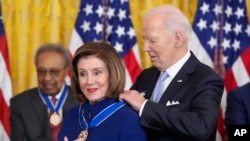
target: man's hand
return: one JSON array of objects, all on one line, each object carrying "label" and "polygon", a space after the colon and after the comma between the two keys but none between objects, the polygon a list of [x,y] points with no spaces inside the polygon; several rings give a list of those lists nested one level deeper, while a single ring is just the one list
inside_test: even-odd
[{"label": "man's hand", "polygon": [[139,93],[138,91],[134,90],[129,90],[127,91],[123,92],[125,93],[120,94],[119,99],[122,100],[126,101],[129,105],[131,105],[132,108],[138,112],[140,109],[143,103],[146,99],[144,97],[145,93]]}]

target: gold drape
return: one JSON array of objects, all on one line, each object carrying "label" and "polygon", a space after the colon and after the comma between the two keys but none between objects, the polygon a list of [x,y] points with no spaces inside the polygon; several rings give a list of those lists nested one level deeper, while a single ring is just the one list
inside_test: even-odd
[{"label": "gold drape", "polygon": [[80,0],[16,0],[4,0],[2,3],[3,22],[4,21],[10,57],[11,75],[12,79],[13,91],[13,95],[32,87],[37,86],[37,80],[36,71],[34,65],[34,55],[37,48],[41,45],[45,43],[51,42],[63,44],[66,48],[69,43],[70,38],[77,14]]},{"label": "gold drape", "polygon": [[[4,21],[7,38],[9,49],[12,81],[13,87],[13,96],[22,91],[37,85],[36,74],[34,63],[34,54],[36,49],[41,45],[48,42],[54,42],[63,44],[67,48],[78,11],[80,0],[2,0],[3,20]],[[141,21],[143,13],[147,10],[157,5],[166,4],[172,4],[180,8],[189,19],[192,24],[198,0],[130,0],[130,4],[133,24],[135,28],[140,49],[142,65],[143,68],[148,67],[151,65],[146,53],[143,52],[143,42],[141,32]],[[246,0],[248,8],[248,17],[250,14],[250,0]]]}]

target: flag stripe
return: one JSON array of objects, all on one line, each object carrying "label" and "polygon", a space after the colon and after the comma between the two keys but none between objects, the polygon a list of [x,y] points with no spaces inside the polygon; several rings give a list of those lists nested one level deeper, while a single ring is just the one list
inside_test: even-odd
[{"label": "flag stripe", "polygon": [[[226,139],[226,134],[224,129],[223,126],[218,126],[218,129],[217,127],[221,140],[225,141]],[[220,114],[218,118],[218,125],[224,125],[224,121],[222,113],[223,113],[223,109],[221,107],[220,109]]]},{"label": "flag stripe", "polygon": [[10,68],[9,63],[8,52],[7,43],[6,36],[4,35],[0,37],[0,44],[1,42],[0,47],[0,51],[4,59],[5,64],[7,67],[8,72],[10,73]]},{"label": "flag stripe", "polygon": [[83,42],[79,34],[78,34],[76,29],[74,28],[72,32],[72,35],[70,40],[69,49],[72,57],[73,55],[79,46],[80,47],[83,43]]},{"label": "flag stripe", "polygon": [[[233,74],[235,78],[235,81],[237,82],[235,82],[237,86],[236,87],[231,89],[232,90],[247,83],[249,80],[249,76],[247,72],[246,67],[244,64],[244,61],[246,60],[242,60],[242,56],[240,56],[235,62],[233,66],[232,67]],[[227,91],[230,92],[230,90]]]},{"label": "flag stripe", "polygon": [[1,10],[0,12],[0,69],[1,67],[0,72],[0,140],[5,141],[11,140],[10,139],[10,118],[9,105],[9,101],[12,96],[12,88],[10,74],[10,70],[9,57],[8,53],[7,42],[6,38],[3,24],[1,16]]},{"label": "flag stripe", "polygon": [[1,89],[0,90],[0,104],[1,102],[0,107],[1,112],[0,113],[1,113],[0,118],[2,126],[3,124],[4,132],[6,132],[8,136],[10,136],[10,132],[9,117],[10,117],[9,113],[9,109],[4,97],[3,98],[3,93]]},{"label": "flag stripe", "polygon": [[3,127],[2,123],[0,121],[0,140],[3,141],[7,141],[11,140],[9,139],[9,135],[6,133],[4,128]]},{"label": "flag stripe", "polygon": [[249,58],[250,52],[250,46],[248,46],[246,50],[242,53],[241,58],[243,61],[244,59],[243,63],[246,69],[248,76],[250,76],[250,56]]},{"label": "flag stripe", "polygon": [[[7,67],[5,63],[3,62],[5,61],[1,61],[0,64],[0,79],[1,77],[0,82],[0,88],[3,94],[4,94],[3,97],[6,104],[9,105],[9,101],[12,96],[12,92],[11,81],[9,73],[6,67]],[[0,60],[4,60],[5,58],[4,59],[1,53],[0,54]]]},{"label": "flag stripe", "polygon": [[[0,113],[0,140],[7,141],[9,140],[10,132],[10,124],[9,117],[10,119],[9,106],[9,101],[12,95],[12,91],[10,75],[10,70],[8,52],[7,43],[6,36],[5,36],[3,24],[1,19],[0,20],[0,69]],[[1,17],[1,13],[0,16]]]},{"label": "flag stripe", "polygon": [[228,77],[225,77],[224,82],[226,89],[227,92],[232,90],[236,88],[237,88],[237,86],[235,78],[233,74],[233,71],[232,70],[228,70],[226,73],[226,76]]},{"label": "flag stripe", "polygon": [[125,57],[124,56],[124,61],[127,67],[129,74],[130,75],[132,79],[132,83],[134,83],[136,79],[136,78],[139,74],[141,72],[141,68],[139,66],[141,65],[139,65],[135,56],[132,50],[131,49]]},{"label": "flag stripe", "polygon": [[213,67],[213,62],[210,58],[210,57],[206,51],[202,46],[196,34],[194,33],[196,32],[192,32],[192,40],[190,41],[188,46],[191,51],[193,51],[193,52],[198,59],[204,63],[211,67]]}]

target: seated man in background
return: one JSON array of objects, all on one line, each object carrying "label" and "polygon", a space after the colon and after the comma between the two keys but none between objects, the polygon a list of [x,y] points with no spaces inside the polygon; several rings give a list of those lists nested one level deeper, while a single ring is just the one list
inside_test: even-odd
[{"label": "seated man in background", "polygon": [[10,119],[11,123],[11,141],[57,141],[58,133],[61,127],[61,123],[63,118],[68,110],[76,104],[75,100],[70,87],[65,83],[65,79],[68,73],[69,66],[70,62],[70,58],[67,50],[63,46],[56,44],[45,44],[39,48],[36,52],[35,57],[35,64],[37,72],[38,86],[25,91],[13,97],[10,101],[10,105],[11,115]]}]

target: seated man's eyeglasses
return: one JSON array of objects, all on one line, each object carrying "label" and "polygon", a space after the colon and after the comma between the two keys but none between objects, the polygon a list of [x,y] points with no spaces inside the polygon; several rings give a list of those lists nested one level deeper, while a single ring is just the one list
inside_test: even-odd
[{"label": "seated man's eyeglasses", "polygon": [[48,70],[47,69],[39,68],[37,69],[37,73],[39,77],[43,77],[47,75],[47,71],[51,77],[57,77],[64,68],[65,70],[65,67],[64,67],[60,69],[53,68]]}]

